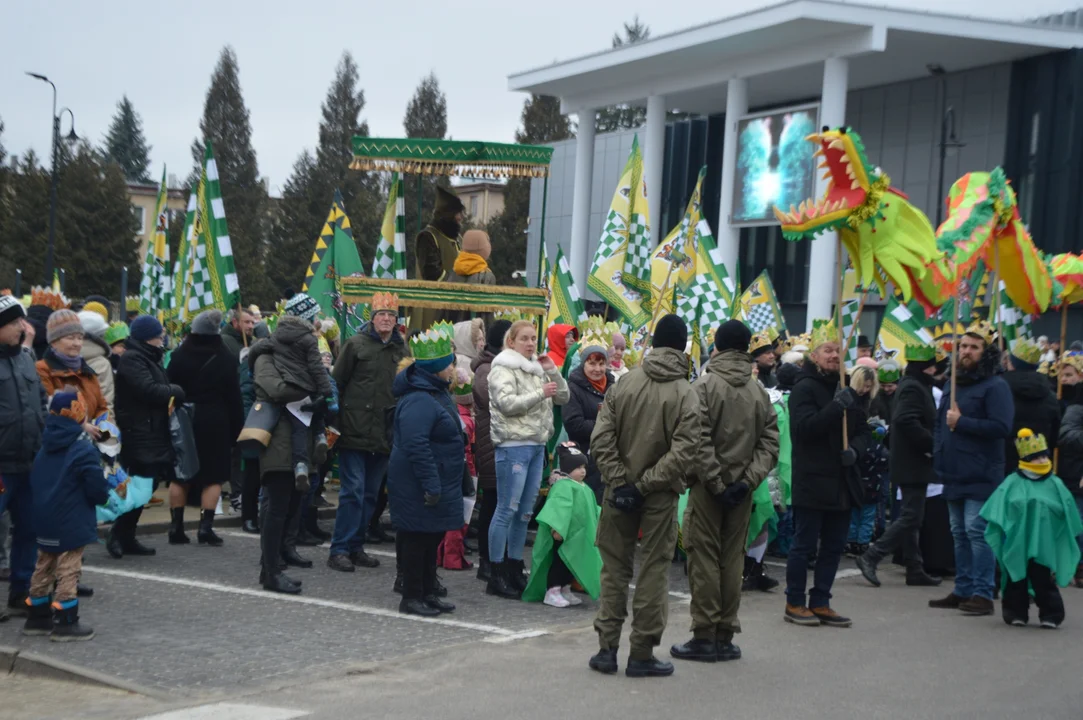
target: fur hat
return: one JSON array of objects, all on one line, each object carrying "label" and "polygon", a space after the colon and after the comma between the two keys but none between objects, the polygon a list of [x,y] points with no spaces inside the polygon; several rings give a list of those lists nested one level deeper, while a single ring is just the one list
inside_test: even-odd
[{"label": "fur hat", "polygon": [[[748,352],[753,335],[751,331],[743,322],[733,319],[721,324],[714,335],[714,343],[717,351],[732,350],[737,350],[741,352]],[[770,347],[769,341],[766,347]]]},{"label": "fur hat", "polygon": [[67,336],[85,333],[84,329],[77,314],[69,309],[62,309],[54,312],[50,315],[46,325],[47,335],[47,343],[52,343]]},{"label": "fur hat", "polygon": [[222,316],[221,310],[212,309],[202,312],[193,319],[191,326],[191,334],[208,336],[221,334]]},{"label": "fur hat", "polygon": [[103,339],[105,334],[109,327],[101,315],[93,311],[84,310],[76,313],[85,333]]},{"label": "fur hat", "polygon": [[491,243],[488,234],[481,230],[473,229],[465,232],[462,241],[462,251],[476,254],[488,260],[491,254]]},{"label": "fur hat", "polygon": [[656,325],[652,339],[652,348],[671,348],[683,353],[686,347],[688,339],[688,331],[684,320],[674,314],[667,314],[660,319]]}]

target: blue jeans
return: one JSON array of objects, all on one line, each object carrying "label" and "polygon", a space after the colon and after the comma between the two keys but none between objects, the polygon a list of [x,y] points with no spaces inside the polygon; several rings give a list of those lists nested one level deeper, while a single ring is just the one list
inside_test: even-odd
[{"label": "blue jeans", "polygon": [[10,473],[3,476],[6,492],[0,495],[0,514],[5,510],[9,511],[12,530],[10,564],[10,594],[15,595],[28,592],[31,578],[35,568],[37,557],[37,540],[33,525],[33,499],[29,473],[14,474]]},{"label": "blue jeans", "polygon": [[954,543],[956,569],[954,594],[961,598],[980,597],[993,601],[995,578],[995,562],[993,553],[984,536],[987,523],[979,514],[985,501],[972,499],[948,501],[949,520]]},{"label": "blue jeans", "polygon": [[343,449],[339,455],[340,490],[338,506],[330,551],[331,556],[362,551],[368,525],[376,503],[376,497],[389,461],[389,456],[376,453]]},{"label": "blue jeans", "polygon": [[813,572],[813,588],[808,595],[808,608],[828,607],[831,596],[831,590],[843,551],[850,523],[850,510],[824,511],[796,507],[793,512],[795,529],[794,541],[788,557],[786,577],[787,581],[786,594],[788,604],[796,606],[804,606],[809,556],[819,548]]},{"label": "blue jeans", "polygon": [[877,516],[878,504],[869,504],[859,507],[851,508],[850,523],[847,541],[861,544],[867,544],[871,542]]},{"label": "blue jeans", "polygon": [[540,445],[506,447],[498,446],[494,449],[497,469],[497,491],[498,505],[489,529],[489,553],[491,562],[503,562],[506,556],[513,560],[522,560],[529,523],[540,487],[545,459],[545,447]]}]

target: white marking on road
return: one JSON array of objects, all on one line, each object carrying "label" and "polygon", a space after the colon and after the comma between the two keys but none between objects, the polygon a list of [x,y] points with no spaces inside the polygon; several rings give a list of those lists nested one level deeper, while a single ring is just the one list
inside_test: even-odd
[{"label": "white marking on road", "polygon": [[[324,599],[274,593],[264,590],[258,590],[202,581],[183,579],[97,566],[84,566],[82,571],[148,581],[278,601],[295,603],[340,610],[379,617],[446,626],[470,630],[485,634],[506,637],[516,636],[528,631],[513,630],[491,625],[455,620],[444,617],[428,618],[405,614],[391,609],[359,605]],[[545,632],[532,630],[528,632]]]},{"label": "white marking on road", "polygon": [[[261,536],[254,534],[241,532],[226,531],[218,533],[218,535],[259,540]],[[366,554],[382,557],[388,557],[392,558],[397,557],[395,553],[390,551],[378,550],[366,548],[365,550]],[[329,547],[329,543],[322,543],[317,546],[302,546],[305,547],[325,548]]]},{"label": "white marking on road", "polygon": [[307,711],[256,705],[246,705],[222,702],[160,713],[141,717],[137,720],[290,720],[310,715],[312,713]]},{"label": "white marking on road", "polygon": [[499,644],[507,643],[519,640],[543,636],[549,633],[543,630],[530,630],[508,636],[495,636],[483,639],[484,642]]}]

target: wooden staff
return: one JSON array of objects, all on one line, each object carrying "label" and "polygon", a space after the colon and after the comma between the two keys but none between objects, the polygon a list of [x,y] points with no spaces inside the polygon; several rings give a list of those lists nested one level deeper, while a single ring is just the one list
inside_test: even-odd
[{"label": "wooden staff", "polygon": [[[1065,352],[1067,325],[1067,312],[1068,304],[1065,300],[1061,306],[1060,350],[1062,356]],[[1058,402],[1062,400],[1063,394],[1063,385],[1058,367],[1058,363],[1054,363],[1052,367],[1057,373],[1057,398]],[[1059,453],[1059,447],[1054,449],[1053,460],[1053,471],[1055,475],[1058,469]]]},{"label": "wooden staff", "polygon": [[846,344],[841,348],[840,352],[844,353],[848,353],[848,347],[853,341],[855,334],[859,334],[859,322],[869,294],[869,290],[865,290],[862,295],[855,318],[854,325],[846,339]]},{"label": "wooden staff", "polygon": [[951,381],[950,404],[951,408],[957,410],[956,396],[957,378],[957,356],[959,340],[958,332],[959,318],[959,304],[960,298],[956,295],[953,304],[952,345],[951,356]]},{"label": "wooden staff", "polygon": [[1000,278],[1000,259],[999,244],[994,246],[994,270],[992,279],[994,290],[995,312],[994,316],[995,320],[998,338],[998,347],[1002,355],[1004,348],[1004,337],[1002,321],[1000,290],[999,286]]},{"label": "wooden staff", "polygon": [[[840,389],[846,388],[846,381],[845,366],[843,360],[843,353],[845,348],[841,320],[841,308],[844,285],[843,258],[843,248],[840,234],[836,234],[837,248],[836,247],[837,257],[838,294],[837,298],[835,316],[837,336],[840,347],[839,369],[840,383]],[[848,439],[847,414],[844,408],[842,425],[843,451],[849,448]]]}]

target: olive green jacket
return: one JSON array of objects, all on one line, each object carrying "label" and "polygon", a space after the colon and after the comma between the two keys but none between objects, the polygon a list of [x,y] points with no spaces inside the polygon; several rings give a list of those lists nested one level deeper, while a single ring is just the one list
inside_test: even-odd
[{"label": "olive green jacket", "polygon": [[398,365],[409,353],[402,338],[396,330],[386,344],[382,341],[369,322],[357,333],[346,341],[331,372],[340,392],[339,430],[341,434],[337,446],[344,449],[390,454],[385,425],[385,412],[395,404],[392,388]]}]

